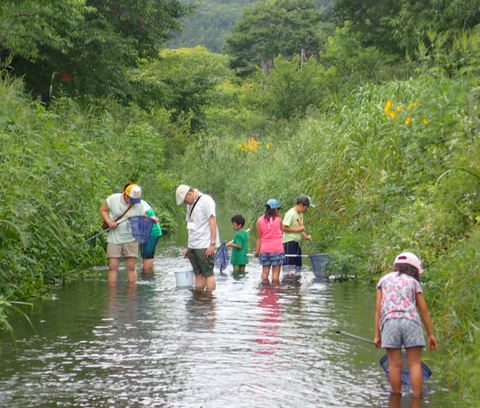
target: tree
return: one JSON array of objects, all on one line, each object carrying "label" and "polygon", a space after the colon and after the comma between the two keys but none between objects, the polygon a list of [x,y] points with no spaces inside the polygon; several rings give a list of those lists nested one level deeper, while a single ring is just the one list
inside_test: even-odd
[{"label": "tree", "polygon": [[399,0],[391,1],[365,0],[336,0],[334,4],[334,16],[340,26],[346,21],[350,21],[352,29],[360,35],[363,45],[379,47],[388,53],[395,53],[403,55],[407,52],[412,55],[420,41],[428,41],[428,31],[444,32],[449,31],[456,33],[465,29],[471,28],[480,23],[480,9],[478,5],[478,0]]},{"label": "tree", "polygon": [[130,92],[130,84],[126,75],[128,69],[137,66],[138,58],[155,58],[158,54],[158,50],[170,36],[172,30],[178,29],[178,19],[186,14],[189,8],[178,0],[57,0],[45,1],[21,0],[3,3],[0,7],[0,55],[4,57],[10,53],[13,57],[12,65],[16,74],[24,76],[27,86],[34,94],[46,99],[54,92],[59,89],[72,95],[112,95],[123,98]]},{"label": "tree", "polygon": [[154,109],[162,106],[169,111],[173,120],[180,123],[188,122],[189,127],[193,130],[202,129],[204,121],[204,110],[212,101],[212,92],[215,86],[234,75],[226,68],[226,57],[211,53],[204,47],[198,46],[193,48],[185,48],[174,50],[163,50],[158,61],[144,61],[140,67],[132,72],[132,80],[135,84],[136,92],[133,99],[145,109]]},{"label": "tree", "polygon": [[256,66],[260,66],[266,71],[273,66],[274,58],[281,54],[287,59],[304,52],[306,56],[317,55],[320,47],[316,34],[322,19],[322,13],[316,8],[314,0],[267,0],[256,4],[250,9],[245,9],[243,16],[234,26],[230,35],[226,37],[225,52],[232,57],[231,67],[237,70],[239,75],[247,75],[254,72]]},{"label": "tree", "polygon": [[254,103],[259,105],[260,109],[268,115],[276,119],[284,119],[288,120],[293,117],[303,116],[311,106],[316,107],[321,105],[329,91],[328,88],[328,75],[323,66],[313,56],[308,60],[302,60],[300,56],[296,56],[291,60],[286,60],[282,56],[278,56],[274,61],[275,65],[271,70],[269,75],[264,75],[261,71],[257,70],[257,80],[262,91],[258,93],[257,99]]}]

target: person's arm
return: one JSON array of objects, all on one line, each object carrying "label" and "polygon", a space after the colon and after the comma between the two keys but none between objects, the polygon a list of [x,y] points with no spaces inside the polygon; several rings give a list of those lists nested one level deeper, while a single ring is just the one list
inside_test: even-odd
[{"label": "person's arm", "polygon": [[109,210],[109,208],[107,202],[104,202],[100,208],[99,211],[102,218],[107,224],[110,229],[114,229],[118,226],[116,222],[110,219],[109,214],[108,216]]},{"label": "person's arm", "polygon": [[261,231],[260,227],[259,220],[257,220],[257,232],[256,247],[254,255],[255,257],[259,257],[261,244]]},{"label": "person's arm", "polygon": [[377,290],[376,302],[375,317],[375,330],[374,345],[377,349],[381,347],[381,342],[380,321],[381,305],[382,299],[382,289],[380,288],[378,289]]},{"label": "person's arm", "polygon": [[428,340],[428,346],[430,350],[435,349],[433,350],[438,351],[438,345],[435,336],[434,336],[432,323],[426,303],[422,292],[417,292],[416,296],[416,300],[417,306],[425,326],[427,334]]},{"label": "person's arm", "polygon": [[289,225],[282,224],[282,231],[285,232],[300,233],[305,231],[305,227],[303,226],[295,227],[287,226]]},{"label": "person's arm", "polygon": [[205,254],[207,258],[208,257],[214,254],[215,250],[216,242],[216,235],[217,229],[216,218],[213,214],[209,217],[210,237],[210,241],[209,246]]},{"label": "person's arm", "polygon": [[225,245],[228,247],[232,247],[237,249],[241,249],[243,247],[240,245],[236,244],[232,242],[230,242]]}]

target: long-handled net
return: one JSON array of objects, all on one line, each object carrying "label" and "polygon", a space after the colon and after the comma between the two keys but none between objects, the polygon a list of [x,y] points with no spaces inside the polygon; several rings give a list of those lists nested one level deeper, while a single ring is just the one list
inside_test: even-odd
[{"label": "long-handled net", "polygon": [[143,216],[133,216],[129,218],[132,233],[136,241],[143,243],[147,241],[150,235],[154,222],[151,218]]},{"label": "long-handled net", "polygon": [[[403,364],[402,365],[401,378],[402,384],[411,384],[410,374],[407,362],[407,356],[405,352],[402,352],[402,360]],[[380,364],[385,372],[387,379],[389,378],[389,369],[388,356],[385,354],[380,360]],[[422,371],[422,375],[423,379],[427,379],[431,377],[432,373],[428,366],[422,362],[421,365]]]},{"label": "long-handled net", "polygon": [[328,278],[330,274],[328,269],[331,262],[331,257],[327,254],[315,254],[313,255],[309,255],[312,265],[314,275],[318,278]]},{"label": "long-handled net", "polygon": [[[407,357],[406,353],[402,350],[402,365],[401,380],[403,385],[411,384],[410,374],[407,362]],[[353,334],[348,333],[343,331],[337,330],[336,333],[344,335],[367,343],[374,344],[373,341],[367,339]],[[389,371],[388,356],[385,354],[380,360],[380,364],[384,371],[386,375],[387,379],[389,379]],[[421,362],[422,374],[423,380],[427,379],[431,377],[432,373],[429,367],[425,363]]]},{"label": "long-handled net", "polygon": [[225,242],[223,242],[216,252],[214,260],[214,264],[217,269],[219,269],[220,273],[221,275],[225,269],[228,267],[229,261],[229,256],[228,249]]}]

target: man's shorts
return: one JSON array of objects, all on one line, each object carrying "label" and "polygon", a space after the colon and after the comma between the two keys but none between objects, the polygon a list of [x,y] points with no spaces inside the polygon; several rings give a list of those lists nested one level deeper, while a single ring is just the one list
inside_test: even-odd
[{"label": "man's shorts", "polygon": [[381,330],[382,348],[400,348],[403,346],[404,348],[415,347],[425,347],[425,339],[422,326],[416,322],[410,319],[400,318],[390,319],[385,322]]},{"label": "man's shorts", "polygon": [[272,266],[281,265],[283,264],[285,260],[285,256],[283,252],[281,253],[260,253],[259,261],[262,266]]},{"label": "man's shorts", "polygon": [[214,276],[214,256],[206,257],[205,254],[207,248],[201,249],[197,249],[187,248],[187,255],[192,267],[195,274],[201,274],[205,277]]},{"label": "man's shorts", "polygon": [[285,254],[292,255],[299,255],[297,256],[293,256],[285,257],[284,265],[292,265],[302,267],[302,263],[301,250],[300,243],[296,241],[288,241],[290,242],[283,243],[284,251]]},{"label": "man's shorts", "polygon": [[136,258],[138,253],[138,241],[133,241],[128,243],[123,244],[107,243],[107,258],[111,258],[132,257]]}]

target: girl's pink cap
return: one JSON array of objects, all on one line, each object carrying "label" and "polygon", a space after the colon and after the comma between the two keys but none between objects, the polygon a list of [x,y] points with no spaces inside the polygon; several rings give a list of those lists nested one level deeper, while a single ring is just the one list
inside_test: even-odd
[{"label": "girl's pink cap", "polygon": [[420,275],[424,272],[421,266],[421,262],[419,258],[414,254],[410,252],[403,252],[396,257],[394,264],[408,264],[413,266],[418,269]]}]

